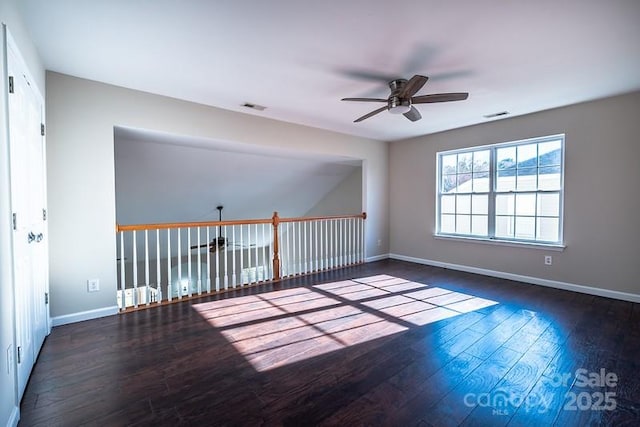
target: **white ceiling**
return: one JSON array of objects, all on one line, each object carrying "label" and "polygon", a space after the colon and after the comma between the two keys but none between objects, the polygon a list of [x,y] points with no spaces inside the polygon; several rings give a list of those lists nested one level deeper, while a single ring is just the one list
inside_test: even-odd
[{"label": "white ceiling", "polygon": [[[483,122],[483,115],[504,111],[513,116],[640,89],[640,2],[636,0],[437,1],[407,0],[398,3],[386,0],[318,1],[282,0],[191,0],[20,0],[23,16],[47,69],[75,76],[289,122],[297,123],[382,140],[395,140]],[[467,101],[418,106],[424,119],[413,123],[401,116],[382,113],[359,124],[351,121],[376,108],[378,104],[340,102],[341,97],[388,96],[386,80],[398,77],[408,78],[417,73],[432,77],[419,94],[465,91],[471,93]],[[261,113],[241,106],[245,101],[269,107]]]}]

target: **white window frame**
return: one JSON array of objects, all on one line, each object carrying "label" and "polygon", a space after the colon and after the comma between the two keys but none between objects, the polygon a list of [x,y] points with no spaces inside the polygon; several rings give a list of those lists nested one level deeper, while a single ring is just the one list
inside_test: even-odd
[{"label": "white window frame", "polygon": [[[472,147],[438,152],[436,154],[436,198],[435,221],[436,227],[434,235],[437,238],[466,240],[518,246],[522,245],[535,247],[554,248],[561,250],[565,247],[564,242],[564,201],[565,151],[565,134],[553,135]],[[442,177],[443,179],[442,162],[443,157],[448,155],[470,153],[484,150],[490,150],[489,192],[477,193],[470,192],[469,194],[488,194],[488,230],[487,235],[466,234],[446,232],[441,232],[441,195],[456,194],[443,192]],[[515,190],[507,191],[500,191],[496,190],[497,165],[497,150],[503,148],[538,143],[561,140],[560,179],[560,190],[541,190],[519,191]],[[559,194],[558,233],[558,241],[551,241],[532,239],[501,237],[496,237],[496,195],[501,194],[526,194]],[[534,221],[540,216],[536,210]]]}]

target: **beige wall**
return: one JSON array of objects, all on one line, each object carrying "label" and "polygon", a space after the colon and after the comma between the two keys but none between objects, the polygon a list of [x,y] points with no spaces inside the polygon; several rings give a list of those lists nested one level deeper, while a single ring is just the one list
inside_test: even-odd
[{"label": "beige wall", "polygon": [[[367,257],[388,252],[388,164],[388,147],[387,143],[276,121],[98,83],[56,73],[47,72],[49,221],[51,252],[50,263],[51,315],[55,317],[115,306],[116,275],[114,161],[113,127],[117,125],[148,129],[177,134],[228,141],[280,147],[311,153],[342,155],[363,160],[365,180],[363,198],[367,213]],[[100,278],[101,292],[86,293],[86,280]],[[384,245],[380,248],[373,243],[382,238]]]},{"label": "beige wall", "polygon": [[[390,144],[390,217],[391,253],[426,260],[460,265],[640,295],[638,276],[640,272],[640,227],[638,221],[640,209],[640,136],[640,92],[488,123],[412,139]],[[523,247],[509,247],[460,241],[435,239],[436,152],[446,150],[516,140],[565,132],[565,177],[564,234],[566,248],[562,253]],[[543,260],[546,254],[553,255],[553,266],[544,266]]]}]

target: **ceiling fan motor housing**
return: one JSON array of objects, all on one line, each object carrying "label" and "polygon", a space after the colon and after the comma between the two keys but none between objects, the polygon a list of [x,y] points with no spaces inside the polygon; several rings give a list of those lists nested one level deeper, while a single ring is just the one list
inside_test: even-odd
[{"label": "ceiling fan motor housing", "polygon": [[405,79],[398,79],[389,82],[389,86],[391,90],[391,94],[388,99],[388,109],[390,113],[397,114],[403,114],[408,112],[411,108],[411,102],[410,98],[402,99],[399,95],[404,87],[408,81]]}]

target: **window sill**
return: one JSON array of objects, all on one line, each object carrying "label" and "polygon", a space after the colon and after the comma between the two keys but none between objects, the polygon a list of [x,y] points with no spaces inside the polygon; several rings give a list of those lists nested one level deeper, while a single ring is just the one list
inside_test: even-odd
[{"label": "window sill", "polygon": [[440,240],[451,240],[493,245],[501,246],[518,247],[536,249],[541,249],[562,252],[566,247],[566,245],[560,244],[549,244],[533,242],[526,242],[505,240],[481,238],[466,236],[447,235],[439,234],[434,234],[434,238]]}]

